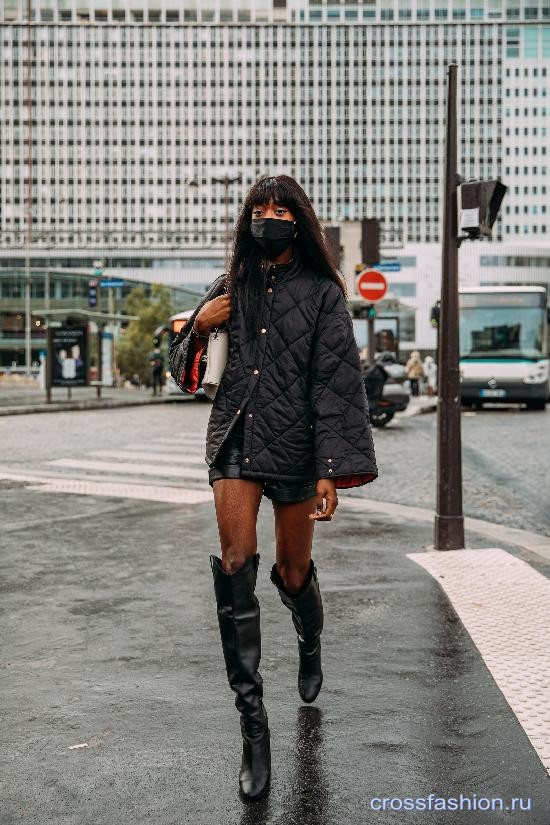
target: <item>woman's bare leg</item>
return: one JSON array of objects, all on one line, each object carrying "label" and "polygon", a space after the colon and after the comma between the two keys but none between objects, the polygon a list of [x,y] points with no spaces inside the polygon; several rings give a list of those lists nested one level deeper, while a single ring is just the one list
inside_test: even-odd
[{"label": "woman's bare leg", "polygon": [[256,553],[257,545],[256,525],[258,512],[262,496],[263,486],[261,482],[241,479],[217,479],[212,482],[222,557],[222,566],[225,572],[231,574],[241,567],[248,557]]},{"label": "woman's bare leg", "polygon": [[301,502],[285,504],[273,501],[273,506],[275,518],[276,560],[277,570],[286,588],[291,594],[298,592],[305,579],[310,567],[312,544],[315,521],[308,518],[309,513],[315,512],[316,496]]}]

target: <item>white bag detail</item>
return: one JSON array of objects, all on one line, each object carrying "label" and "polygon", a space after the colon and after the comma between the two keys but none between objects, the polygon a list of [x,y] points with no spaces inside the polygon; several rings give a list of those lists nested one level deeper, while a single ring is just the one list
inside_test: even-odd
[{"label": "white bag detail", "polygon": [[229,334],[227,330],[215,329],[210,333],[207,348],[207,364],[202,383],[202,387],[206,395],[210,400],[214,400],[220,382],[227,363],[229,343]]}]

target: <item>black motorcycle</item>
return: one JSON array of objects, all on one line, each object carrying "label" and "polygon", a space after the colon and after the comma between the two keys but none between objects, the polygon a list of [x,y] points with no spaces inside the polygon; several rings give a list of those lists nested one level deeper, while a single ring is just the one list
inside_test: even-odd
[{"label": "black motorcycle", "polygon": [[367,369],[363,377],[369,405],[369,417],[371,425],[375,427],[383,427],[391,421],[396,413],[404,411],[407,407],[409,402],[409,394],[399,383],[386,386],[388,381],[392,376],[392,365],[398,367],[395,357],[383,352]]}]

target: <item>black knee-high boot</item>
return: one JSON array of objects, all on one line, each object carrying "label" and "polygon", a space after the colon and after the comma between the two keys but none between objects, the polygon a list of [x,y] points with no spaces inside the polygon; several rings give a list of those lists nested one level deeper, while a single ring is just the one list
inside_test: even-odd
[{"label": "black knee-high boot", "polygon": [[260,610],[258,599],[254,593],[256,583],[259,554],[252,555],[234,574],[228,574],[223,570],[221,560],[214,555],[210,555],[217,605],[217,611],[222,645],[229,685],[236,694],[235,704],[241,715],[240,722],[243,744],[242,762],[239,777],[239,792],[244,801],[255,801],[266,795],[269,790],[271,769],[270,738],[267,713],[263,704],[263,679],[258,671],[261,655]]},{"label": "black knee-high boot", "polygon": [[281,600],[285,606],[291,610],[293,623],[297,632],[300,664],[298,678],[298,687],[300,696],[304,702],[310,703],[314,701],[321,688],[323,677],[321,666],[321,642],[320,637],[323,627],[323,605],[317,578],[317,572],[313,560],[310,560],[310,568],[303,584],[298,593],[292,594],[288,592],[277,570],[276,563],[272,568],[270,578],[278,590]]}]

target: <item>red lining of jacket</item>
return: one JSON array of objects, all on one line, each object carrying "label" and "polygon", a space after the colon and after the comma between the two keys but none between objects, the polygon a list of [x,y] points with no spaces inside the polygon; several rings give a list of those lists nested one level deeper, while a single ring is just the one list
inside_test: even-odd
[{"label": "red lining of jacket", "polygon": [[193,394],[198,390],[200,382],[199,377],[200,359],[208,342],[200,340],[197,336],[193,336],[193,339],[190,343],[190,368],[185,370],[182,387]]},{"label": "red lining of jacket", "polygon": [[340,476],[336,476],[334,479],[336,488],[338,489],[355,487],[369,482],[375,479],[377,477],[372,473],[366,473],[362,474],[353,474]]}]

